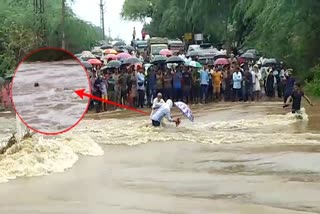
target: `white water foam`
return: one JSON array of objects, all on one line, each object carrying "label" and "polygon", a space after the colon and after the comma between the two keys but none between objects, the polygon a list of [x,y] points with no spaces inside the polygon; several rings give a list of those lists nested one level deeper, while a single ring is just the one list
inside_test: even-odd
[{"label": "white water foam", "polygon": [[300,134],[281,132],[276,129],[268,133],[263,133],[258,131],[249,133],[244,129],[256,128],[258,130],[267,126],[281,125],[285,127],[290,124],[300,121],[290,114],[286,115],[271,115],[253,120],[223,121],[218,121],[206,123],[200,122],[192,124],[185,120],[183,122],[179,128],[175,128],[173,124],[166,122],[166,127],[156,128],[150,126],[150,121],[136,118],[122,119],[90,120],[84,120],[75,128],[71,131],[57,137],[47,137],[43,138],[35,135],[33,139],[27,139],[9,149],[4,155],[0,155],[0,182],[4,182],[18,177],[31,176],[41,176],[56,172],[62,172],[72,167],[78,159],[78,154],[94,156],[100,156],[105,154],[99,144],[114,145],[118,145],[122,144],[132,146],[154,142],[188,142],[208,144],[232,144],[236,143],[255,144],[320,144],[320,135],[316,134],[304,133]]}]

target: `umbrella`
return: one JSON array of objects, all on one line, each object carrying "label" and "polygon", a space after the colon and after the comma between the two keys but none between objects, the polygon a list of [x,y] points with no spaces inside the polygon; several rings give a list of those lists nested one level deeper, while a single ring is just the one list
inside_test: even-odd
[{"label": "umbrella", "polygon": [[80,61],[83,66],[88,69],[91,69],[92,67],[92,66],[89,62],[85,61]]},{"label": "umbrella", "polygon": [[255,59],[256,57],[253,53],[247,52],[243,54],[242,53],[241,57],[246,59],[251,60]]},{"label": "umbrella", "polygon": [[91,56],[83,56],[79,58],[81,59],[79,60],[86,61],[87,61],[91,59],[95,59],[97,58],[93,56],[89,57]]},{"label": "umbrella", "polygon": [[82,55],[83,54],[75,54],[75,57],[80,58]]},{"label": "umbrella", "polygon": [[138,63],[141,64],[142,63],[141,60],[135,57],[130,57],[132,58],[128,58],[124,60],[123,64],[134,64]]},{"label": "umbrella", "polygon": [[125,59],[133,57],[128,53],[121,53],[117,55],[117,59]]},{"label": "umbrella", "polygon": [[122,46],[126,46],[126,43],[120,41],[118,42],[117,42],[112,46],[117,47]]},{"label": "umbrella", "polygon": [[214,63],[214,65],[226,65],[231,64],[228,62],[230,61],[224,58],[221,58],[217,59]]},{"label": "umbrella", "polygon": [[99,48],[104,50],[107,49],[112,49],[112,45],[108,44],[104,45]]},{"label": "umbrella", "polygon": [[113,60],[117,60],[117,56],[114,54],[109,54],[105,56],[105,59],[110,60],[110,59]]},{"label": "umbrella", "polygon": [[131,46],[126,46],[123,48],[129,51],[135,51],[135,48]]},{"label": "umbrella", "polygon": [[200,63],[196,61],[189,61],[191,62],[186,63],[186,65],[196,68],[202,68],[202,67],[201,63]]},{"label": "umbrella", "polygon": [[100,60],[96,59],[89,59],[88,62],[93,65],[101,65],[102,63]]},{"label": "umbrella", "polygon": [[166,60],[166,63],[183,63],[184,61],[181,57],[177,56],[173,56],[169,58]]},{"label": "umbrella", "polygon": [[167,49],[162,49],[159,53],[160,55],[167,56],[172,56],[173,54],[173,52]]},{"label": "umbrella", "polygon": [[198,56],[201,54],[197,51],[192,51],[187,55],[191,57]]},{"label": "umbrella", "polygon": [[188,105],[183,102],[175,102],[174,104],[176,105],[183,114],[185,116],[192,122],[194,121],[194,118],[191,110]]},{"label": "umbrella", "polygon": [[106,54],[117,54],[117,51],[113,49],[106,49],[106,51],[105,49],[103,53]]},{"label": "umbrella", "polygon": [[269,59],[266,59],[264,60],[262,65],[266,67],[270,66],[271,65],[276,65],[277,64],[277,60],[273,58]]},{"label": "umbrella", "polygon": [[166,56],[158,55],[156,56],[155,56],[151,63],[154,64],[164,63],[168,58]]},{"label": "umbrella", "polygon": [[117,46],[113,48],[119,53],[128,52],[126,49],[125,50],[123,46]]},{"label": "umbrella", "polygon": [[106,69],[115,68],[119,68],[121,66],[121,62],[117,60],[113,60],[111,61],[107,64],[107,65],[102,68],[102,70]]},{"label": "umbrella", "polygon": [[84,55],[93,55],[92,52],[88,51],[84,51],[80,54],[83,56]]},{"label": "umbrella", "polygon": [[226,59],[229,57],[227,55],[223,54],[218,54],[214,56],[215,61],[216,60],[222,58]]}]

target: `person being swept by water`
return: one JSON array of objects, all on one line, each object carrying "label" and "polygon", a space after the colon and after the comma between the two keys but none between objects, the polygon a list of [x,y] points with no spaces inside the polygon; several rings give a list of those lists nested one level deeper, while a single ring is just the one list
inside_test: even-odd
[{"label": "person being swept by water", "polygon": [[312,106],[313,106],[312,102],[311,101],[304,93],[301,88],[301,85],[298,83],[297,82],[294,86],[293,92],[291,94],[287,99],[286,104],[282,107],[286,108],[285,107],[289,106],[291,99],[292,101],[292,112],[293,114],[297,113],[300,114],[301,103],[302,97],[305,98],[308,103]]},{"label": "person being swept by water", "polygon": [[165,103],[165,102],[162,98],[162,94],[160,93],[158,93],[157,96],[153,101],[151,116],[161,107],[161,105]]},{"label": "person being swept by water", "polygon": [[180,123],[180,118],[174,119],[171,116],[171,109],[173,105],[173,104],[172,100],[169,99],[165,102],[167,103],[162,104],[158,110],[151,116],[152,124],[155,127],[159,127],[161,124],[162,119],[165,117],[170,122],[175,122],[175,123],[177,127]]}]

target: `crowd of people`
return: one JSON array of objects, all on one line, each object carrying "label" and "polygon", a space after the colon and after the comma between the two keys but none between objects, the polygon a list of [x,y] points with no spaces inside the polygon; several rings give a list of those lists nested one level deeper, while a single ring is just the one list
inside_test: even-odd
[{"label": "crowd of people", "polygon": [[[228,102],[251,101],[258,101],[262,98],[266,98],[270,100],[277,97],[283,99],[284,104],[288,97],[292,94],[296,80],[292,75],[292,69],[286,69],[283,64],[277,64],[266,67],[263,66],[261,61],[255,61],[249,60],[241,63],[231,54],[229,59],[229,63],[224,65],[212,65],[204,64],[202,68],[196,68],[182,63],[177,65],[169,66],[164,63],[146,67],[142,64],[126,65],[117,68],[102,70],[96,67],[90,72],[91,76],[93,94],[100,97],[125,105],[142,108],[152,106],[152,101],[158,93],[162,94],[165,100],[170,99],[174,101],[182,101],[188,104],[193,104],[224,101]],[[112,110],[116,107],[108,106],[104,103],[97,101],[92,101],[90,108],[95,108],[96,112]]]}]

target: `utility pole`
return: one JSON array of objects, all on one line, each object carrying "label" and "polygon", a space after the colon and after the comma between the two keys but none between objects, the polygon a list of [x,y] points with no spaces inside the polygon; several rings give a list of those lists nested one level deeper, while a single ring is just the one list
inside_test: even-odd
[{"label": "utility pole", "polygon": [[62,2],[62,15],[61,20],[62,36],[62,48],[65,49],[65,0],[61,0]]},{"label": "utility pole", "polygon": [[111,38],[111,30],[109,26],[108,28],[108,36],[110,40]]},{"label": "utility pole", "polygon": [[105,29],[104,22],[104,18],[105,8],[104,10],[105,3],[103,3],[103,0],[100,0],[100,6],[99,4],[100,8],[100,23],[102,31],[103,40],[105,40]]}]

